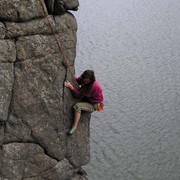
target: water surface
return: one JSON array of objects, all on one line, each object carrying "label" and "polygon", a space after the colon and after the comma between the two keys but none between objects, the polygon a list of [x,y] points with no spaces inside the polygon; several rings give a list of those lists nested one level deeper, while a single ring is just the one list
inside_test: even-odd
[{"label": "water surface", "polygon": [[180,0],[111,0],[80,0],[80,6],[78,12],[74,13],[78,23],[78,35],[76,65],[76,74],[79,75],[86,69],[94,69],[98,80],[102,85],[105,97],[105,109],[101,113],[96,112],[92,114],[90,136],[91,146],[91,162],[84,168],[89,175],[89,180],[180,180],[180,70],[180,13],[179,9],[180,5]]}]

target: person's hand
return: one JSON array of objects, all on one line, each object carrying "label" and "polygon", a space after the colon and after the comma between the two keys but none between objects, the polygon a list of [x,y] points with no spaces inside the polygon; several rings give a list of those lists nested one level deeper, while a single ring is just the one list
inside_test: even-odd
[{"label": "person's hand", "polygon": [[73,90],[74,88],[70,82],[69,81],[65,81],[64,85],[66,85],[64,86],[70,89]]}]

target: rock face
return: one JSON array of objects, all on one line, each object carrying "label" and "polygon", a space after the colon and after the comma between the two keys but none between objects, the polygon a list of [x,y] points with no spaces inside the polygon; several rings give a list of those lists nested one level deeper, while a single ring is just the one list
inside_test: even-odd
[{"label": "rock face", "polygon": [[[69,0],[55,1],[51,2],[63,4],[63,10],[60,9],[54,13],[49,4],[45,4],[44,0],[0,0],[0,97],[0,180],[17,180],[21,179],[36,180],[41,180],[45,179],[54,180],[68,180],[88,179],[77,173],[81,166],[86,164],[90,161],[89,140],[89,126],[90,114],[86,113],[82,113],[82,118],[77,132],[73,137],[68,137],[67,133],[72,123],[73,117],[73,112],[72,107],[76,100],[72,96],[68,89],[63,86],[66,79],[73,81],[73,74],[61,64],[64,60],[68,60],[69,64],[74,65],[76,53],[76,37],[77,25],[76,20],[72,14],[66,10],[75,10],[79,4],[77,0]],[[48,16],[46,6],[51,13]]]}]

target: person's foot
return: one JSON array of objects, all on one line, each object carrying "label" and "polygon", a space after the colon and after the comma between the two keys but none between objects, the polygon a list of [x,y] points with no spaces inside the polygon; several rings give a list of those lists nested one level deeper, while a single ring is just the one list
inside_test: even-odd
[{"label": "person's foot", "polygon": [[72,135],[75,133],[77,128],[73,127],[73,129],[72,127],[68,134],[71,136]]}]

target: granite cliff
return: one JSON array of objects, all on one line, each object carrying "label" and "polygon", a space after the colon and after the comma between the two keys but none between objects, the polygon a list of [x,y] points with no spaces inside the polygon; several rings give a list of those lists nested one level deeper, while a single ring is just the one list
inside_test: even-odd
[{"label": "granite cliff", "polygon": [[[90,159],[89,134],[89,126],[90,114],[86,113],[82,114],[82,118],[77,132],[73,137],[68,137],[67,133],[72,123],[73,113],[72,107],[76,100],[72,96],[68,89],[63,86],[66,79],[73,81],[73,74],[61,64],[66,58],[74,71],[76,51],[76,41],[77,23],[75,17],[71,14],[69,10],[77,10],[79,4],[78,0],[61,0],[57,1],[31,0],[0,0],[0,97],[0,180],[17,180],[21,179],[30,180],[41,180],[45,179],[54,180],[78,180],[87,178],[78,173],[81,166],[87,164]],[[64,52],[62,53],[59,47],[59,43]]]}]

